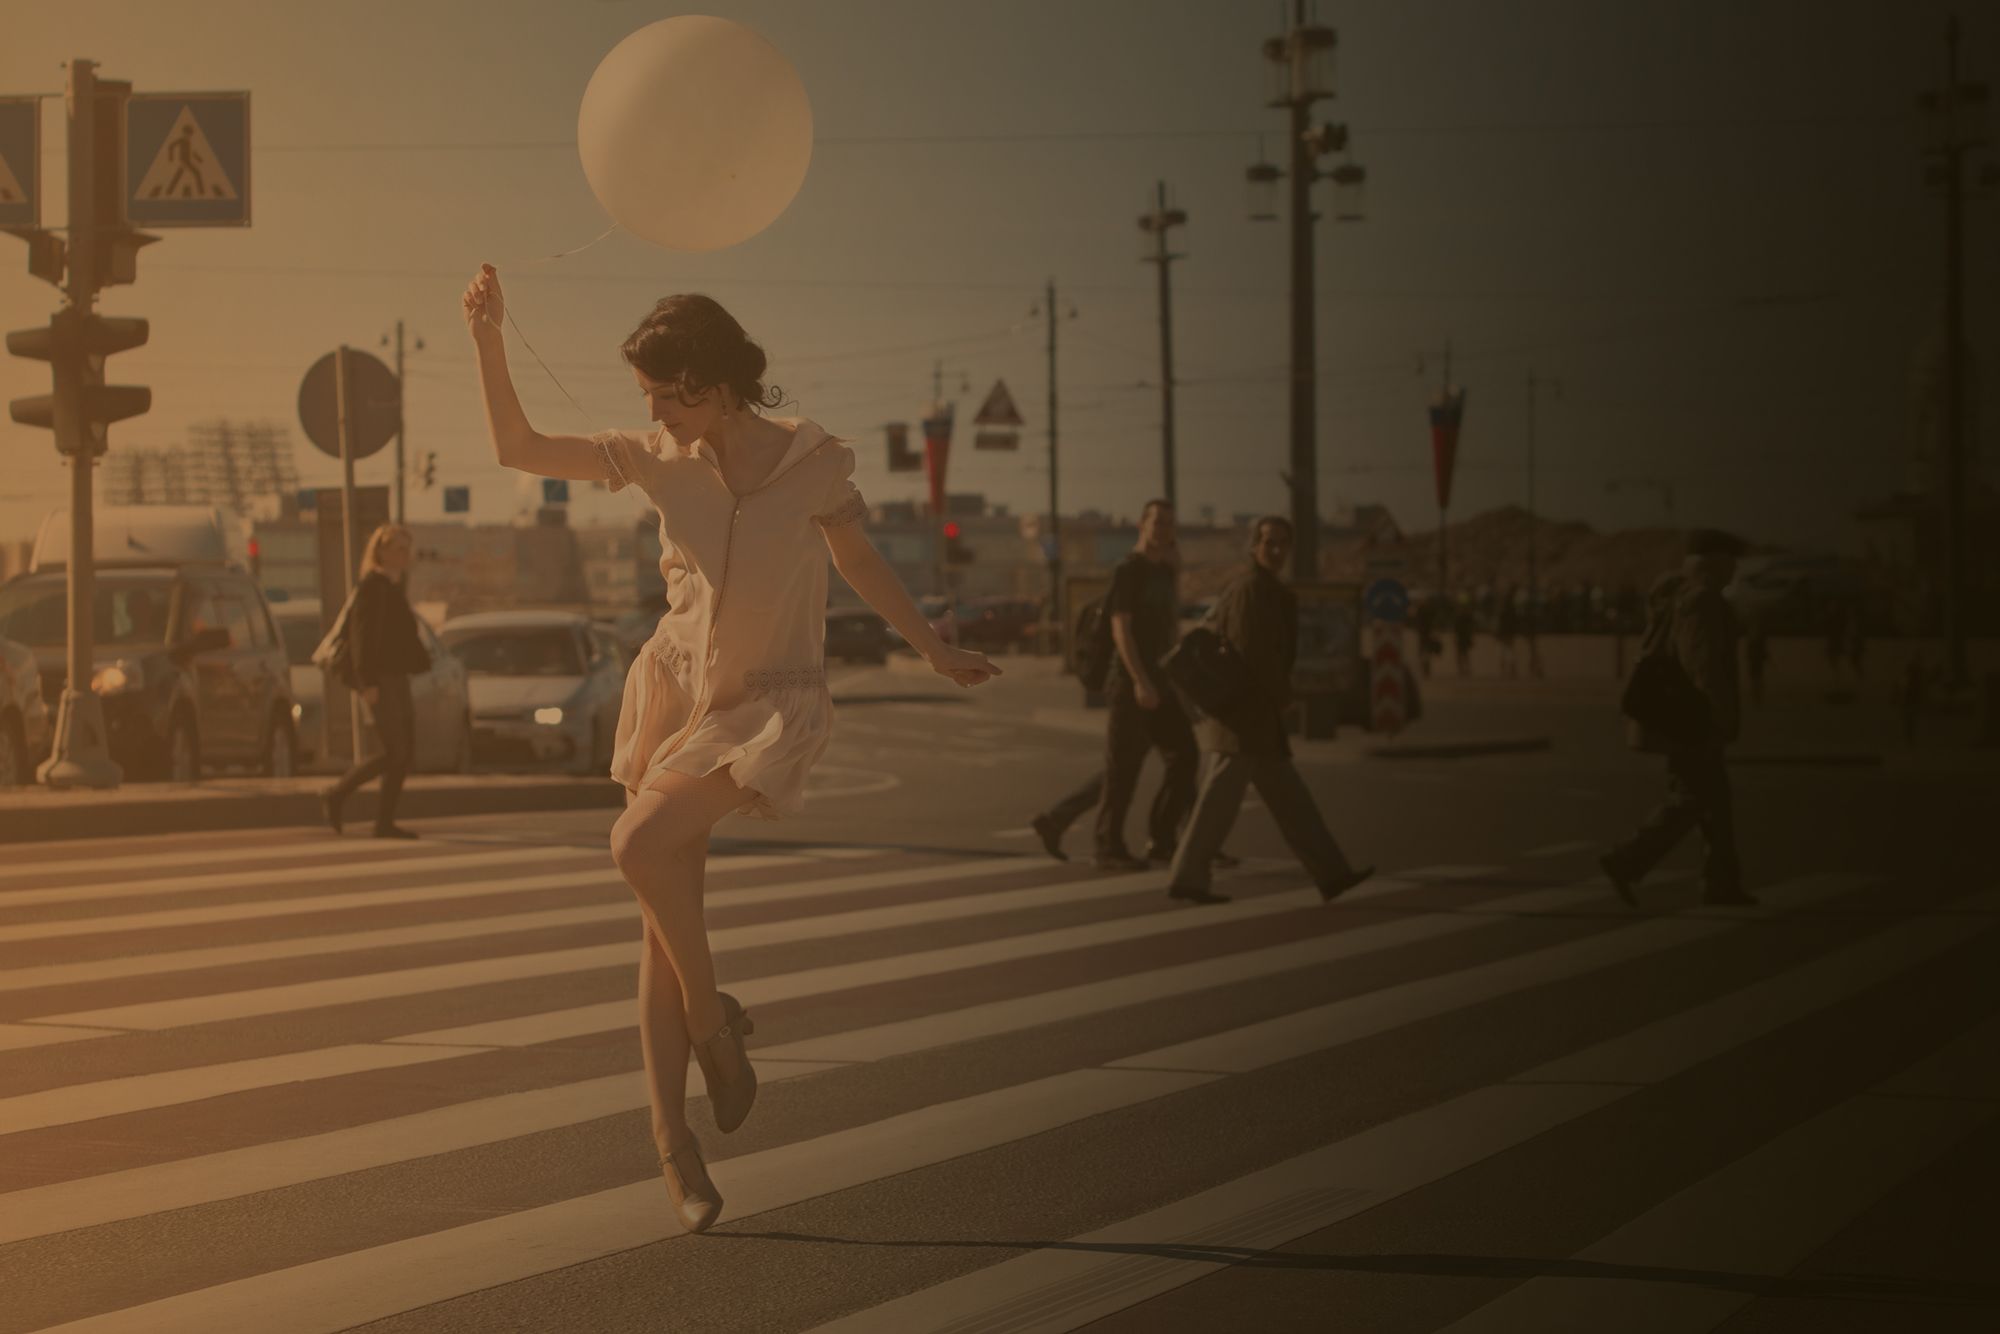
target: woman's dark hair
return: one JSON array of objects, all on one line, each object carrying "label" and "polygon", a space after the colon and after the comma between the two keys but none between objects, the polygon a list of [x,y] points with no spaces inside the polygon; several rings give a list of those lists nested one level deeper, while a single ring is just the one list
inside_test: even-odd
[{"label": "woman's dark hair", "polygon": [[683,403],[690,403],[711,388],[725,387],[747,406],[762,409],[775,408],[784,398],[778,387],[765,388],[763,377],[767,364],[765,353],[718,302],[702,294],[679,294],[662,298],[624,342],[620,350],[626,360],[653,381],[673,386]]}]

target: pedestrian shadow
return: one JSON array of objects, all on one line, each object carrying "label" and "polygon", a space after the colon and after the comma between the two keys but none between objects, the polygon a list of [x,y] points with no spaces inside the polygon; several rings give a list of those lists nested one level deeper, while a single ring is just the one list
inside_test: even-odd
[{"label": "pedestrian shadow", "polygon": [[1529,1257],[1458,1255],[1430,1253],[1318,1254],[1184,1242],[1085,1242],[1070,1240],[874,1239],[788,1231],[744,1231],[721,1229],[706,1233],[708,1238],[913,1250],[942,1249],[1010,1251],[1053,1251],[1235,1266],[1253,1270],[1310,1271],[1426,1277],[1526,1280],[1541,1278],[1663,1283],[1733,1292],[1755,1298],[1856,1301],[1957,1306],[2000,1304],[2000,1284],[1835,1274],[1820,1276],[1768,1275],[1734,1271]]}]

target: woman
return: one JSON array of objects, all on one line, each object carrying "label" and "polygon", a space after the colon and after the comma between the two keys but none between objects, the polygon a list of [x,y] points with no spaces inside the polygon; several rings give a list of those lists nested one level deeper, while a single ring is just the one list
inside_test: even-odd
[{"label": "woman", "polygon": [[369,537],[360,562],[360,577],[348,615],[347,630],[356,683],[374,721],[381,753],[356,763],[321,796],[326,817],[336,834],[343,831],[343,803],[358,787],[379,775],[382,782],[373,833],[376,838],[414,839],[417,835],[394,824],[395,810],[414,752],[416,730],[409,679],[430,669],[430,658],[419,637],[414,616],[404,592],[404,580],[413,558],[413,537],[408,529],[398,524],[382,524]]},{"label": "woman", "polygon": [[531,428],[510,381],[502,332],[504,300],[496,271],[485,264],[463,294],[464,312],[475,344],[490,432],[501,464],[542,476],[638,487],[659,511],[668,610],[628,673],[611,769],[628,801],[611,834],[611,854],[640,904],[646,930],[640,969],[640,1033],[652,1104],[652,1128],[667,1190],[687,1231],[702,1232],[722,1209],[684,1111],[689,1050],[701,1065],[717,1127],[727,1134],[744,1121],[758,1087],[742,1040],[752,1027],[736,998],[718,991],[703,918],[703,877],[710,828],[731,811],[776,819],[801,808],[806,776],[827,745],[833,715],[822,669],[827,556],[854,589],[942,674],[967,687],[1000,673],[984,656],[943,643],[861,529],[866,507],[851,480],[853,451],[810,421],[765,418],[782,396],[763,384],[766,356],[722,307],[703,295],[665,297],[621,348],[657,429],[650,433],[608,430],[589,437],[544,435]]}]

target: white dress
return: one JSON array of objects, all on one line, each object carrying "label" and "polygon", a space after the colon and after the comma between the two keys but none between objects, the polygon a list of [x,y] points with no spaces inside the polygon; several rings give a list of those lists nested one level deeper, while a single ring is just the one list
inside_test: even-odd
[{"label": "white dress", "polygon": [[709,444],[683,447],[665,432],[605,431],[591,437],[606,461],[612,491],[637,485],[660,512],[661,566],[669,608],[627,674],[611,775],[634,793],[657,785],[669,772],[701,776],[724,769],[749,795],[740,812],[772,819],[800,810],[807,776],[831,739],[832,711],[823,658],[828,556],[823,529],[864,520],[867,506],[851,479],[855,458],[847,443],[806,420],[776,420],[795,429],[792,444],[766,480],[741,496],[729,490]]}]

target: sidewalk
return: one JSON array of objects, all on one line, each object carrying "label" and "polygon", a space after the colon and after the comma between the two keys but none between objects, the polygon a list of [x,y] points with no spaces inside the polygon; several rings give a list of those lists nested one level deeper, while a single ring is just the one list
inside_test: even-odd
[{"label": "sidewalk", "polygon": [[[324,820],[317,795],[329,781],[324,776],[283,779],[217,777],[190,784],[136,783],[108,791],[85,790],[57,792],[33,786],[0,793],[0,846],[29,841],[89,838],[111,834],[132,835],[318,825]],[[397,815],[411,818],[619,807],[623,791],[606,778],[496,774],[492,775],[413,775],[407,783]],[[372,785],[349,800],[345,814],[347,826],[365,831],[373,819],[376,797]]]}]

